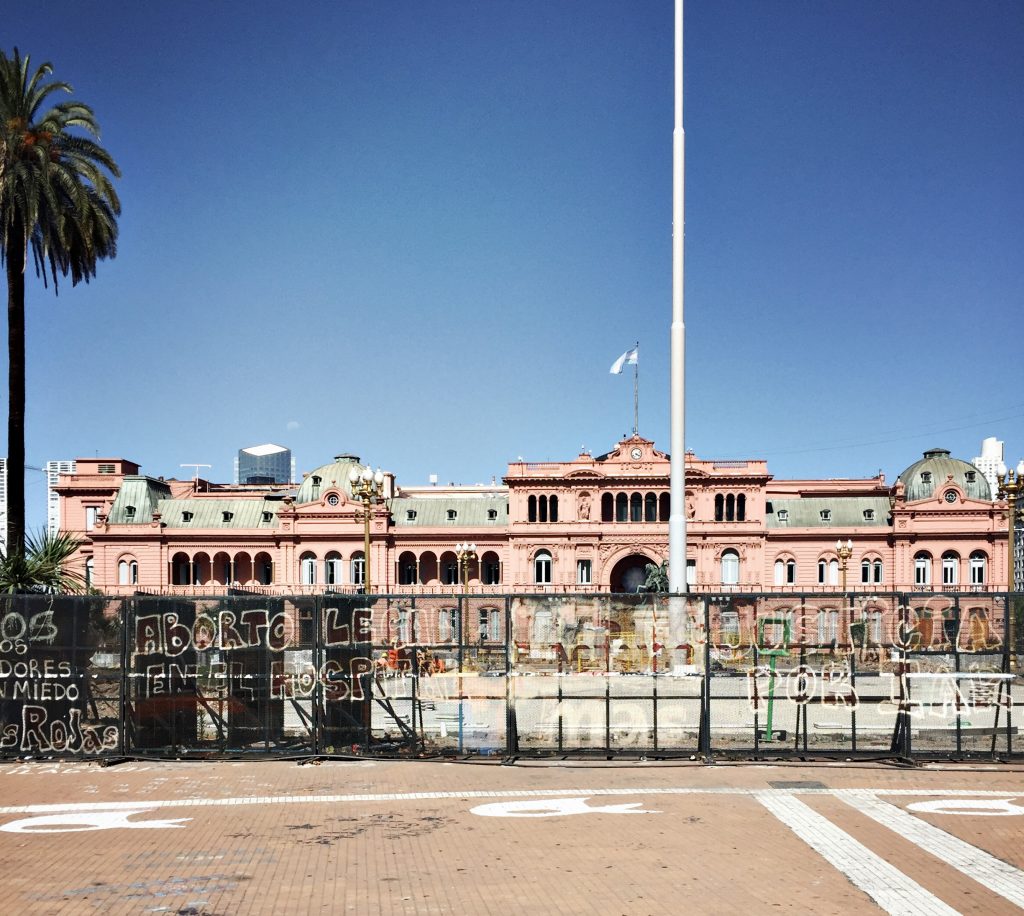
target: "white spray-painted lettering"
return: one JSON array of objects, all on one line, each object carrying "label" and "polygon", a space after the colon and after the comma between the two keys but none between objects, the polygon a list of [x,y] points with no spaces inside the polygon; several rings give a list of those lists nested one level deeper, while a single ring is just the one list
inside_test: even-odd
[{"label": "white spray-painted lettering", "polygon": [[48,710],[44,707],[26,703],[21,710],[21,723],[5,723],[0,732],[0,750],[15,748],[23,752],[62,752],[94,754],[118,749],[119,730],[116,726],[107,724],[92,726],[81,724],[82,711],[78,709],[69,709],[67,719],[50,719]]}]

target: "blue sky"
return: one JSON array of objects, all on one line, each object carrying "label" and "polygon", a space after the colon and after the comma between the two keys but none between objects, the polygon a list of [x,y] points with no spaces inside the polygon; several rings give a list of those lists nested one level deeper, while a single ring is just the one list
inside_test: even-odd
[{"label": "blue sky", "polygon": [[[28,462],[91,455],[130,457],[151,475],[186,476],[185,461],[212,464],[212,479],[229,481],[237,448],[269,441],[291,446],[301,472],[347,450],[394,471],[405,484],[491,481],[513,459],[550,460],[606,450],[632,426],[632,378],[607,372],[622,350],[640,340],[640,432],[667,448],[671,246],[672,0],[441,0],[263,4],[251,2],[81,3],[21,4],[5,18],[2,43],[45,60],[97,111],[106,145],[123,169],[120,250],[90,285],[53,292],[29,282]],[[935,0],[688,0],[685,50],[687,446],[706,458],[765,457],[777,477],[895,475],[933,445],[970,459],[988,434],[1005,439],[1013,463],[1024,454],[1021,311],[1024,288],[1024,3]],[[42,524],[45,484],[29,474],[29,524]]]}]

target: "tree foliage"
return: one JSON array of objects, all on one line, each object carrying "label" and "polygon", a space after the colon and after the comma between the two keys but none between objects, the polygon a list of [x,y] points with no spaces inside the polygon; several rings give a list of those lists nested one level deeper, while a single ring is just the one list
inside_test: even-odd
[{"label": "tree foliage", "polygon": [[8,293],[9,405],[8,416],[8,551],[12,556],[24,553],[25,363],[24,277],[30,251],[36,274],[57,287],[59,276],[70,277],[73,285],[94,277],[98,260],[115,256],[120,202],[111,179],[121,174],[109,153],[98,144],[99,127],[91,108],[81,102],[53,97],[73,92],[69,84],[48,79],[54,70],[48,62],[33,69],[29,58],[15,49],[11,57],[0,49],[0,262],[6,266]]},{"label": "tree foliage", "polygon": [[86,584],[82,575],[70,567],[70,562],[83,542],[71,535],[65,533],[51,534],[47,532],[39,537],[28,536],[25,552],[21,553],[0,554],[0,593],[70,593],[84,591]]}]

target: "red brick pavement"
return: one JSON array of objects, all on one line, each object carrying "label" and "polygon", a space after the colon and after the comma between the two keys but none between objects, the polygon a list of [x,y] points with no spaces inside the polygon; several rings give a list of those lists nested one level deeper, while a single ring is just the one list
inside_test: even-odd
[{"label": "red brick pavement", "polygon": [[[262,913],[503,914],[518,912],[573,914],[752,913],[801,910],[817,913],[908,912],[1006,913],[1016,911],[1014,882],[1024,883],[1024,771],[1015,767],[954,766],[905,770],[881,765],[753,765],[708,767],[652,763],[487,765],[449,762],[329,761],[307,766],[289,762],[129,763],[111,767],[80,763],[0,764],[0,912],[18,914],[161,913],[185,916]],[[912,815],[942,831],[918,842],[871,819],[846,800],[853,789],[873,790],[898,809],[948,792],[1009,803],[1007,816],[936,813]],[[764,790],[806,819],[813,842],[837,842],[835,857],[816,850],[754,794]],[[906,907],[876,903],[863,887],[894,886],[886,861],[908,880]],[[483,816],[472,809],[507,802],[534,806],[530,816]],[[975,849],[957,869],[942,837]],[[866,886],[848,877],[862,867]]]}]

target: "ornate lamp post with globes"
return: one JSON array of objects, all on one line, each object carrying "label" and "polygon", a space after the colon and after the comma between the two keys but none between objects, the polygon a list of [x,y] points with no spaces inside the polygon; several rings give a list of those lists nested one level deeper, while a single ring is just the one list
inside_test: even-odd
[{"label": "ornate lamp post with globes", "polygon": [[463,587],[464,593],[468,594],[469,588],[469,566],[470,562],[477,559],[477,548],[475,543],[460,543],[455,546],[455,551],[459,566],[459,579]]},{"label": "ornate lamp post with globes", "polygon": [[1011,594],[1014,590],[1015,556],[1015,539],[1016,523],[1020,510],[1018,502],[1024,494],[1024,458],[1017,465],[1016,471],[1009,469],[1001,461],[997,470],[998,476],[998,498],[1007,500],[1008,539],[1007,558],[1007,601],[1009,605],[1007,642],[1009,646],[1009,657],[1011,670],[1016,670],[1015,610],[1012,605]]},{"label": "ornate lamp post with globes", "polygon": [[349,480],[353,496],[362,502],[362,506],[364,526],[364,546],[363,591],[367,594],[371,594],[370,553],[370,523],[373,505],[382,497],[384,476],[382,471],[378,468],[374,474],[367,466],[361,471],[354,466],[349,473]]},{"label": "ornate lamp post with globes", "polygon": [[842,543],[841,539],[837,539],[835,547],[840,562],[841,576],[841,589],[845,594],[847,587],[847,574],[848,564],[853,552],[853,546],[852,539],[848,539],[845,545]]}]

